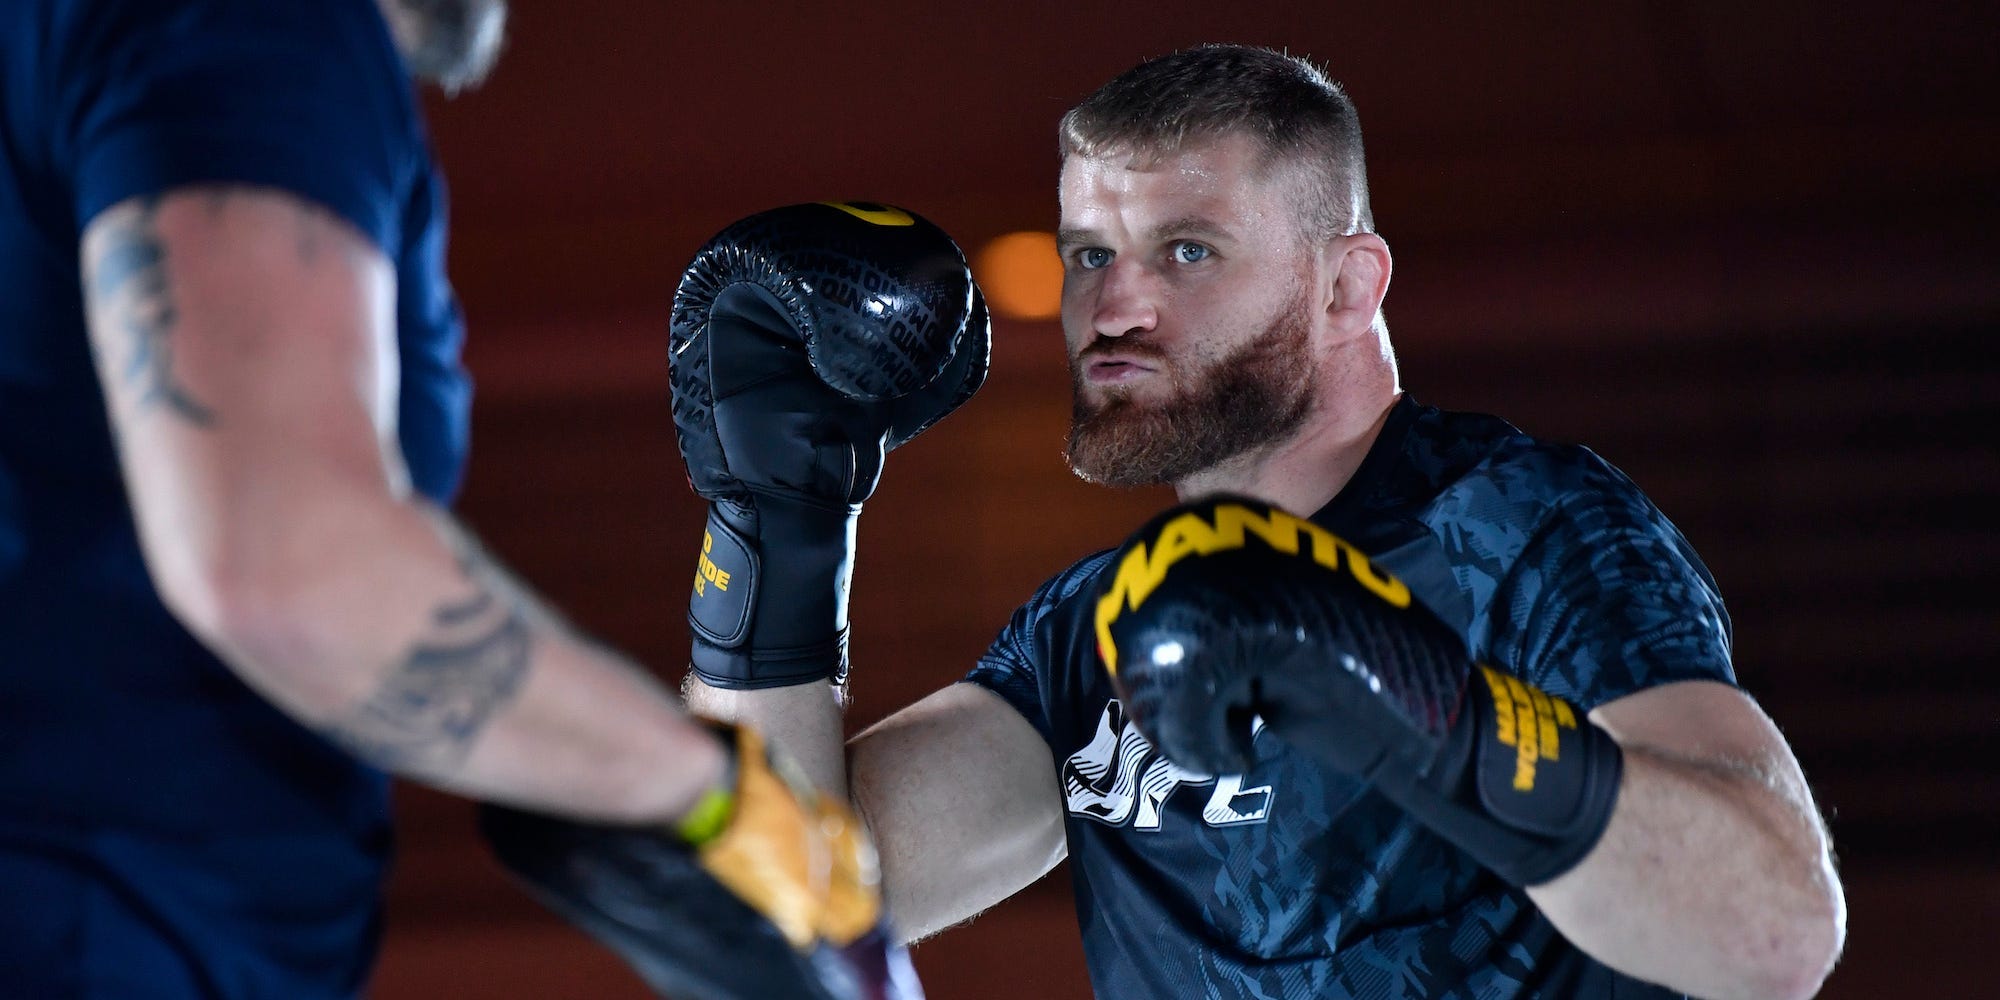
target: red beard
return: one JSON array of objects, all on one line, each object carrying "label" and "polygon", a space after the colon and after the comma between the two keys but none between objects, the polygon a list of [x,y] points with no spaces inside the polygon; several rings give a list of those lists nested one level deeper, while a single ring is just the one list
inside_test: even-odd
[{"label": "red beard", "polygon": [[[1083,373],[1095,350],[1087,347],[1072,363],[1074,410],[1067,458],[1073,471],[1086,481],[1122,487],[1175,483],[1248,451],[1287,436],[1303,424],[1311,408],[1306,304],[1299,302],[1286,309],[1259,334],[1211,365],[1187,371],[1177,365],[1166,368],[1171,384],[1169,398],[1157,404],[1141,403],[1119,387],[1107,389],[1096,403],[1087,401]],[[1116,344],[1118,350],[1169,360],[1156,347],[1139,340]]]}]

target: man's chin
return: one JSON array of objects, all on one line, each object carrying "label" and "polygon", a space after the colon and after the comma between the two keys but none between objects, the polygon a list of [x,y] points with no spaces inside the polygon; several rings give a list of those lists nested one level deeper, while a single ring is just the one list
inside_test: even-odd
[{"label": "man's chin", "polygon": [[1134,468],[1112,464],[1094,463],[1087,460],[1080,460],[1072,454],[1070,461],[1070,469],[1081,481],[1095,485],[1116,488],[1138,488],[1165,484],[1164,480],[1144,475]]},{"label": "man's chin", "polygon": [[1073,473],[1089,483],[1119,487],[1139,487],[1168,483],[1174,475],[1174,437],[1166,414],[1119,399],[1095,410],[1080,413],[1073,427],[1066,457]]}]

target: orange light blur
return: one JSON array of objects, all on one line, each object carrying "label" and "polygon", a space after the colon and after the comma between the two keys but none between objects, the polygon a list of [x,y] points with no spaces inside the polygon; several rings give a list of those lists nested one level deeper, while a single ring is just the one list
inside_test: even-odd
[{"label": "orange light blur", "polygon": [[1008,318],[1030,320],[1047,320],[1059,317],[1062,269],[1052,232],[1023,231],[1005,234],[992,240],[981,249],[972,263],[975,274],[995,315]]}]

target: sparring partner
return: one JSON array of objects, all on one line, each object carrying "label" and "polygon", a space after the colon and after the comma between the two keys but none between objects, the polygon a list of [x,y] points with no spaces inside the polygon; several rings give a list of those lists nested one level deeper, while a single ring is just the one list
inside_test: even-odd
[{"label": "sparring partner", "polygon": [[465,794],[673,833],[654,854],[685,898],[656,919],[754,931],[798,927],[801,987],[818,977],[802,956],[855,937],[874,921],[873,853],[843,811],[774,779],[752,734],[691,724],[667,689],[539,609],[446,515],[466,451],[468,385],[458,360],[461,319],[444,271],[444,192],[423,132],[414,77],[455,89],[477,81],[501,40],[502,0],[40,0],[0,5],[0,867],[0,996],[28,998],[333,998],[359,995],[375,953],[390,832],[388,770]]},{"label": "sparring partner", "polygon": [[[1059,246],[1065,270],[1062,317],[1076,385],[1070,463],[1082,478],[1115,486],[1166,482],[1188,501],[1232,493],[1268,524],[1279,510],[1306,513],[1339,551],[1308,575],[1273,541],[1238,575],[1189,556],[1226,528],[1139,537],[1140,566],[1101,552],[1056,575],[1023,605],[968,676],[839,745],[838,698],[824,682],[755,690],[698,672],[687,688],[701,710],[756,720],[830,788],[847,791],[881,848],[886,902],[903,934],[920,937],[973,915],[1069,857],[1091,980],[1099,997],[1323,998],[1806,997],[1815,993],[1842,946],[1845,908],[1824,832],[1795,759],[1768,717],[1734,685],[1727,620],[1713,580],[1685,540],[1631,482],[1585,449],[1543,443],[1490,416],[1439,411],[1403,394],[1381,309],[1392,260],[1372,221],[1354,108],[1310,63],[1263,50],[1214,45],[1151,60],[1112,81],[1062,119]],[[1193,586],[1163,591],[1146,610],[1208,643],[1104,645],[1140,705],[1127,705],[1100,655],[1099,609],[1128,606],[1166,569],[1209,572]],[[1369,632],[1365,644],[1335,626],[1355,614],[1387,614],[1326,577],[1355,572],[1441,622],[1427,632]],[[1517,711],[1512,760],[1535,794],[1513,792],[1499,724],[1500,690]],[[1170,723],[1191,694],[1214,710],[1191,738]],[[1200,686],[1132,665],[1130,655],[1161,665],[1184,656]]]}]

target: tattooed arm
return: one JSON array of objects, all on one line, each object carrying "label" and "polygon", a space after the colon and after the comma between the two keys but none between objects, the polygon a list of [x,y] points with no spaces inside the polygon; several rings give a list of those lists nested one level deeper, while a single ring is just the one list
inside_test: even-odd
[{"label": "tattooed arm", "polygon": [[222,187],[179,190],[114,206],[89,223],[82,249],[91,338],[149,568],[167,606],[246,681],[287,712],[379,766],[467,794],[609,820],[651,821],[675,817],[720,775],[717,742],[688,725],[672,698],[629,663],[567,630],[504,575],[442,511],[413,493],[398,445],[394,271],[384,254],[345,222],[293,196],[273,190]]}]

